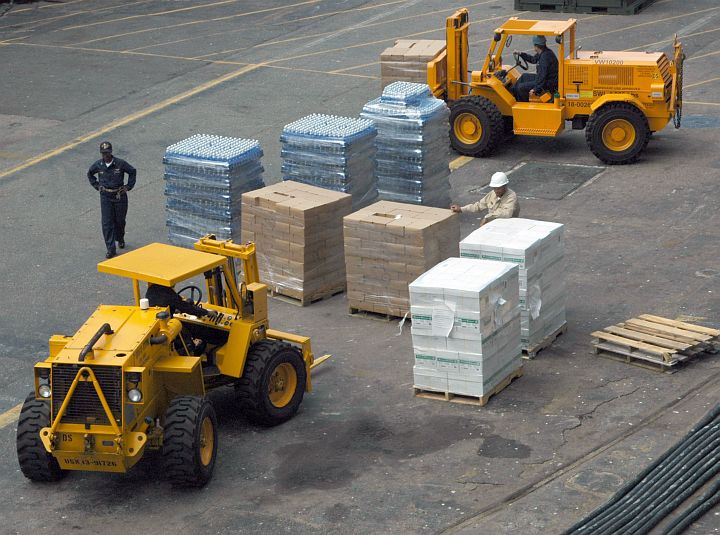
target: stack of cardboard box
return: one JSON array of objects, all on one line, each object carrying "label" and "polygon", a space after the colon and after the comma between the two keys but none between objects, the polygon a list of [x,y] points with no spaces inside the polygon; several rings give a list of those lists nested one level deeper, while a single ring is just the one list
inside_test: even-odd
[{"label": "stack of cardboard box", "polygon": [[510,219],[496,219],[472,233],[460,243],[460,256],[515,263],[520,269],[521,341],[524,349],[528,350],[536,346],[565,326],[565,297],[563,224],[517,218]]},{"label": "stack of cardboard box", "polygon": [[415,356],[414,385],[418,389],[481,397],[488,393],[506,378],[521,367],[520,322],[518,268],[510,263],[460,258],[450,258],[440,263],[410,284],[410,296],[412,316],[412,337]]},{"label": "stack of cardboard box", "polygon": [[300,300],[303,305],[345,289],[345,273],[342,218],[352,211],[352,200],[350,195],[292,181],[286,181],[244,194],[242,198],[242,240],[256,243],[261,280],[274,292]]},{"label": "stack of cardboard box", "polygon": [[408,81],[422,83],[427,83],[427,63],[433,60],[445,51],[446,45],[445,40],[397,40],[394,46],[386,49],[381,53],[381,70],[382,88],[395,81]]},{"label": "stack of cardboard box", "polygon": [[380,201],[344,218],[345,257],[347,274],[348,305],[352,309],[402,317],[410,310],[408,287],[409,283],[440,261],[458,254],[457,242],[460,234],[459,218],[448,210],[386,201]]}]

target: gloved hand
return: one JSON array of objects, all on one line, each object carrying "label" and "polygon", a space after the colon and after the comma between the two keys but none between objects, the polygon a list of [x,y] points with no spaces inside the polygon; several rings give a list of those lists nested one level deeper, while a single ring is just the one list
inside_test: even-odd
[{"label": "gloved hand", "polygon": [[129,191],[127,186],[125,185],[124,185],[120,187],[118,193],[123,194],[121,193],[126,193]]},{"label": "gloved hand", "polygon": [[98,191],[102,193],[103,192],[107,189],[103,186],[99,186],[98,189]]}]

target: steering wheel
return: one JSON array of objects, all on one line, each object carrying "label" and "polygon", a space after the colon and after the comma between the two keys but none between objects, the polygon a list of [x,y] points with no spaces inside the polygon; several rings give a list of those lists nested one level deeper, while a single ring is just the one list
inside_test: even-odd
[{"label": "steering wheel", "polygon": [[[198,287],[194,285],[189,285],[184,287],[177,291],[178,296],[182,297],[182,294],[189,291],[189,296],[188,300],[197,306],[201,302],[202,298],[202,290]],[[193,298],[197,292],[197,298],[195,299]]]},{"label": "steering wheel", "polygon": [[514,52],[513,51],[513,56],[515,60],[516,66],[518,66],[522,69],[524,70],[528,70],[529,66],[527,61],[523,58],[522,57],[520,53]]}]

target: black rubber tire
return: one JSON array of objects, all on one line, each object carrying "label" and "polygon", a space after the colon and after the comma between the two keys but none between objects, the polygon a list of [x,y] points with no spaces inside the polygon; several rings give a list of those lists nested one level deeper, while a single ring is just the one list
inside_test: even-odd
[{"label": "black rubber tire", "polygon": [[[450,138],[452,148],[460,154],[477,157],[487,156],[493,152],[497,145],[504,137],[505,130],[503,117],[496,105],[485,97],[477,96],[467,96],[456,101],[451,105],[450,116]],[[476,143],[470,144],[465,143],[457,137],[454,126],[456,120],[459,115],[466,113],[476,115],[482,127],[482,135]]]},{"label": "black rubber tire", "polygon": [[51,454],[46,451],[39,434],[41,429],[50,426],[50,402],[36,399],[35,394],[31,392],[26,399],[22,407],[18,422],[16,443],[18,460],[23,475],[30,480],[38,482],[54,482],[60,480],[66,475],[66,471],[61,469],[58,462]]},{"label": "black rubber tire", "polygon": [[513,139],[515,135],[514,132],[514,121],[512,116],[503,116],[503,126],[505,138],[507,140]]},{"label": "black rubber tire", "polygon": [[[217,417],[212,404],[208,399],[197,396],[178,396],[172,400],[165,414],[162,452],[165,466],[165,474],[174,486],[183,487],[202,487],[211,479],[216,460],[217,446]],[[206,418],[210,419],[213,434],[212,457],[207,465],[201,461],[201,436],[203,423]]]},{"label": "black rubber tire", "polygon": [[[588,146],[595,156],[603,162],[610,165],[622,165],[632,163],[636,161],[649,142],[651,132],[646,116],[634,105],[624,102],[615,102],[604,105],[590,116],[585,129],[585,136]],[[635,141],[628,149],[621,151],[614,151],[607,148],[603,142],[602,137],[603,128],[611,121],[617,119],[623,119],[631,123],[635,130]]]},{"label": "black rubber tire", "polygon": [[[248,419],[257,424],[267,426],[272,426],[280,424],[292,418],[297,412],[304,396],[307,374],[305,363],[299,350],[289,344],[274,340],[263,340],[252,345],[248,353],[243,374],[236,384],[236,390],[241,407]],[[276,407],[271,401],[269,395],[269,385],[271,376],[276,367],[284,363],[289,363],[294,368],[297,380],[295,392],[289,402],[283,407]]]}]

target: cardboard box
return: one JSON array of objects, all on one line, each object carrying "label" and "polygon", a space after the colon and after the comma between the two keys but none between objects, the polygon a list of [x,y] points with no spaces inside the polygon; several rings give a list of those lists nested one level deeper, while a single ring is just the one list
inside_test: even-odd
[{"label": "cardboard box", "polygon": [[345,281],[342,218],[351,212],[352,200],[350,195],[291,181],[284,181],[242,195],[242,241],[255,241],[261,278],[272,291],[298,299],[304,303],[345,290]]},{"label": "cardboard box", "polygon": [[459,218],[449,210],[387,201],[381,201],[348,215],[343,219],[344,231],[345,259],[349,304],[350,308],[403,317],[410,309],[408,285],[423,272],[445,259],[457,255],[460,231]]},{"label": "cardboard box", "polygon": [[405,81],[421,83],[427,83],[427,64],[445,51],[446,45],[445,40],[398,40],[393,47],[385,49],[380,56],[382,88],[396,81]]}]

